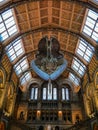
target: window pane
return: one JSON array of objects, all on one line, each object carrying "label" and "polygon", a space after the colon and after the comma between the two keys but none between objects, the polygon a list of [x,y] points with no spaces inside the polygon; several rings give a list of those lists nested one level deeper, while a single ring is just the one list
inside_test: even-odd
[{"label": "window pane", "polygon": [[11,9],[7,11],[2,14],[2,16],[4,20],[12,16],[12,10]]},{"label": "window pane", "polygon": [[28,64],[27,59],[25,59],[25,56],[24,58],[20,60],[17,64],[14,65],[14,68],[17,74],[18,75],[25,71],[27,68],[28,70],[29,65]]},{"label": "window pane", "polygon": [[0,2],[3,2],[5,0],[0,0]]},{"label": "window pane", "polygon": [[34,97],[34,88],[32,88],[31,91],[31,98],[33,101]]},{"label": "window pane", "polygon": [[[21,76],[23,77],[20,77],[21,86],[22,85],[23,85],[30,81],[30,80],[32,77],[30,72],[26,72],[26,73]],[[21,71],[21,70],[20,69],[20,71]]]},{"label": "window pane", "polygon": [[66,100],[69,100],[69,90],[70,89],[66,88]]},{"label": "window pane", "polygon": [[63,87],[62,90],[62,100],[65,100],[65,92]]},{"label": "window pane", "polygon": [[[5,40],[13,34],[17,32],[18,31],[16,25],[12,10],[10,9],[1,14],[0,21],[0,31],[3,41]],[[6,35],[5,35],[2,33],[6,33]]]},{"label": "window pane", "polygon": [[[94,12],[95,11],[88,10],[88,13],[86,17],[86,22],[85,20],[84,26],[82,31],[92,38],[96,41],[98,40],[98,33],[96,32],[98,32],[97,28],[98,20],[98,13]],[[93,34],[96,33],[95,35]]]},{"label": "window pane", "polygon": [[35,95],[34,99],[36,100],[38,96],[38,88],[35,88]]},{"label": "window pane", "polygon": [[43,88],[43,100],[46,100],[46,88]]},{"label": "window pane", "polygon": [[[12,63],[16,58],[19,58],[23,53],[24,55],[24,49],[23,49],[21,40],[17,40],[19,41],[13,42],[9,45],[6,47],[6,51],[9,58]],[[14,57],[12,56],[15,55]],[[13,58],[12,59],[12,57],[13,57]]]},{"label": "window pane", "polygon": [[69,78],[75,85],[79,85],[80,79],[76,77],[76,76],[71,73],[69,73]]},{"label": "window pane", "polygon": [[[85,61],[90,62],[91,58],[92,58],[94,49],[90,44],[85,41],[81,39],[79,40],[79,44],[77,48],[76,49],[76,55],[77,53],[79,57],[80,55],[83,59],[84,58]],[[83,45],[84,47],[86,49],[83,49]],[[82,48],[82,49],[81,50],[81,48]]]},{"label": "window pane", "polygon": [[57,100],[57,88],[53,88],[53,100]]}]

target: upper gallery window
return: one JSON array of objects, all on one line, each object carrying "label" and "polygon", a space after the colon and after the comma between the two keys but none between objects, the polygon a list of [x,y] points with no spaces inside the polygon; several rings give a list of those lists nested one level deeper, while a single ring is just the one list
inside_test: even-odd
[{"label": "upper gallery window", "polygon": [[80,81],[80,79],[73,74],[71,73],[69,73],[69,78],[76,86],[79,85]]},{"label": "upper gallery window", "polygon": [[98,0],[88,0],[90,1],[98,5]]},{"label": "upper gallery window", "polygon": [[18,56],[20,56],[24,53],[24,49],[22,43],[22,41],[20,40],[16,40],[18,41],[13,42],[6,47],[7,54],[11,62],[12,62],[16,59],[20,57]]},{"label": "upper gallery window", "polygon": [[22,76],[20,79],[21,84],[23,85],[30,81],[30,80],[32,77],[30,72],[27,72],[23,75]]},{"label": "upper gallery window", "polygon": [[44,86],[42,90],[42,99],[45,100],[57,100],[57,88],[53,85],[55,84],[51,84],[51,86],[47,86],[49,85],[48,84],[44,85]]},{"label": "upper gallery window", "polygon": [[85,72],[86,68],[86,67],[81,61],[76,58],[74,58],[72,64],[72,69],[76,72],[81,76],[83,76]]},{"label": "upper gallery window", "polygon": [[6,11],[0,15],[0,34],[2,38],[2,41],[6,40],[6,39],[18,31],[16,26],[15,19],[14,18],[12,9],[10,9]]},{"label": "upper gallery window", "polygon": [[21,74],[23,72],[29,68],[28,62],[25,56],[24,58],[22,58],[19,62],[14,65],[14,69],[15,69],[17,75]]},{"label": "upper gallery window", "polygon": [[33,84],[33,87],[31,89],[31,98],[29,99],[33,100],[37,100],[38,96],[38,87],[36,87],[37,85],[34,86]]},{"label": "upper gallery window", "polygon": [[67,88],[66,85],[63,85],[62,88],[62,100],[68,101],[69,99],[70,101],[70,95],[68,86]]},{"label": "upper gallery window", "polygon": [[98,42],[98,13],[95,12],[91,10],[88,10],[88,12],[85,23],[83,28],[83,32],[92,38],[96,41]]},{"label": "upper gallery window", "polygon": [[78,47],[76,49],[76,54],[77,54],[85,60],[85,61],[90,62],[91,59],[93,55],[94,48],[88,43],[82,39],[80,39],[79,42]]},{"label": "upper gallery window", "polygon": [[0,0],[0,3],[7,1],[8,0]]}]

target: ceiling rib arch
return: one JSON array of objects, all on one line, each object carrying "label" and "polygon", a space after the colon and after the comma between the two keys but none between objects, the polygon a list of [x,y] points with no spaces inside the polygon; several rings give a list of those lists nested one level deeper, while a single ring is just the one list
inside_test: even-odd
[{"label": "ceiling rib arch", "polygon": [[[11,1],[10,1],[5,4],[1,6],[0,10],[0,14],[8,10],[9,9],[10,9],[22,4],[26,4],[28,2],[34,2],[36,1],[35,0],[21,0],[23,1],[19,0],[15,2]],[[73,2],[77,4],[79,4],[94,11],[98,13],[98,7],[97,7],[92,4],[88,2],[85,2],[81,0],[77,1],[78,0],[67,0],[69,2]],[[39,1],[39,2],[43,0],[36,0],[37,1]],[[66,3],[66,0],[60,0],[61,1],[65,1]],[[55,1],[56,1],[57,0],[55,0]]]},{"label": "ceiling rib arch", "polygon": [[56,31],[66,33],[68,33],[74,36],[76,36],[82,38],[87,42],[94,47],[96,47],[96,43],[90,39],[85,36],[84,34],[75,32],[75,31],[68,30],[61,27],[50,25],[46,26],[45,26],[34,29],[29,30],[25,32],[19,33],[18,33],[14,36],[3,42],[3,46],[5,47],[10,44],[10,43],[20,39],[23,37],[28,36],[26,35],[32,34],[36,32],[51,31]]},{"label": "ceiling rib arch", "polygon": [[[87,65],[82,58],[81,60],[80,57],[79,57],[75,54],[68,51],[64,51],[64,50],[62,51],[66,54],[63,55],[68,55],[72,57],[76,57],[79,61],[80,60],[86,67]],[[31,51],[27,53],[24,54],[13,63],[13,65],[17,64],[20,60],[26,56],[27,57],[37,52],[37,50],[32,50],[34,51]]]}]

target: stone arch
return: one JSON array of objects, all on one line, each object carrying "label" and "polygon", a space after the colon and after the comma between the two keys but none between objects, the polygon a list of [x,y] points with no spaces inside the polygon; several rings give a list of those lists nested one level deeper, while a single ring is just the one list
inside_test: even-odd
[{"label": "stone arch", "polygon": [[34,87],[37,87],[38,89],[38,99],[40,96],[40,92],[41,86],[43,82],[43,80],[34,78],[31,78],[33,79],[29,82],[31,83],[28,83],[27,88],[27,97],[30,101],[31,99],[31,90],[34,84]]},{"label": "stone arch", "polygon": [[60,87],[62,84],[68,84],[66,85],[70,86],[70,88],[73,92],[74,88],[74,84],[68,79],[62,79],[56,82],[59,84]]},{"label": "stone arch", "polygon": [[30,89],[30,85],[34,83],[39,84],[37,85],[41,86],[43,82],[41,79],[32,78],[31,80],[27,85],[27,89]]},{"label": "stone arch", "polygon": [[60,89],[58,90],[60,90],[59,95],[60,99],[61,97],[62,94],[60,93],[62,93],[61,90],[62,92],[61,88],[63,85],[67,86],[67,87],[69,91],[70,100],[72,98],[72,94],[74,91],[74,84],[68,79],[60,79],[62,80],[58,80],[57,82],[59,86]]}]

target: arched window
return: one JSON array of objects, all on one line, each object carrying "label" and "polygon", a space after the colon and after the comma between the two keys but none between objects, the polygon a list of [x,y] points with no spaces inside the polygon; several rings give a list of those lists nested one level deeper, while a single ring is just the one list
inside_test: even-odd
[{"label": "arched window", "polygon": [[33,100],[37,100],[38,98],[38,85],[36,84],[32,84],[31,87],[30,91],[31,95],[30,93],[30,99]]},{"label": "arched window", "polygon": [[69,87],[66,85],[62,85],[62,100],[64,100],[69,101],[70,99],[70,94]]},{"label": "arched window", "polygon": [[52,85],[49,86],[48,82],[47,82],[43,84],[42,93],[42,100],[57,100],[57,86],[54,82],[50,84]]}]

